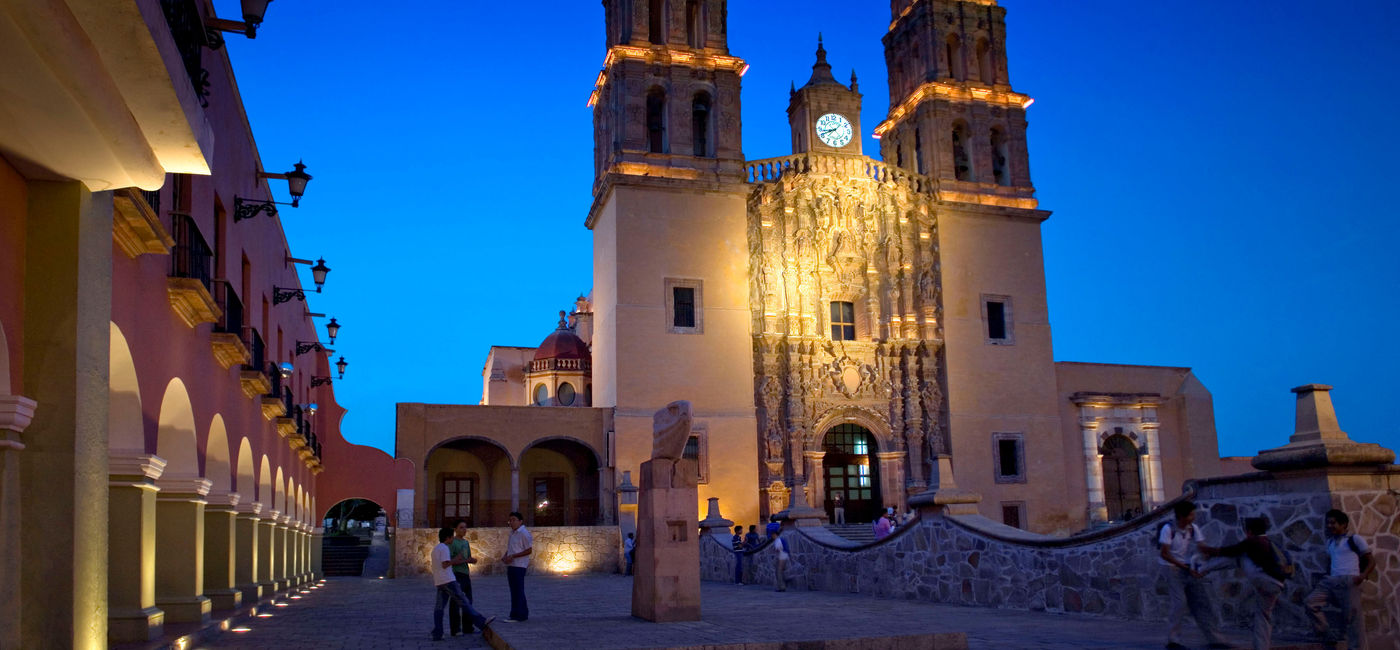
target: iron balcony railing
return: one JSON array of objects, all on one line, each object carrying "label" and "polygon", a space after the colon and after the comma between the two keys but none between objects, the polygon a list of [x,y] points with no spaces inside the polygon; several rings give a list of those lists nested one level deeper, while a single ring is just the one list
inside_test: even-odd
[{"label": "iron balcony railing", "polygon": [[[265,371],[266,365],[265,357],[266,353],[265,345],[259,332],[255,329],[249,328],[250,358],[250,362],[244,368],[248,370]],[[280,373],[274,373],[274,376],[280,376]]]},{"label": "iron balcony railing", "polygon": [[213,258],[212,251],[192,218],[188,215],[172,212],[172,226],[175,246],[172,250],[170,276],[180,278],[190,278],[199,280],[204,287],[212,293],[213,275]]},{"label": "iron balcony railing", "polygon": [[244,306],[241,300],[233,290],[231,284],[225,280],[216,280],[214,284],[214,297],[222,312],[222,317],[215,323],[214,332],[235,334],[243,337]]}]

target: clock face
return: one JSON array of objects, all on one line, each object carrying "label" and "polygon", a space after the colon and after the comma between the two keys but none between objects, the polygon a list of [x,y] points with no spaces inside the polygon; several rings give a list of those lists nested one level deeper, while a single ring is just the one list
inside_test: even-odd
[{"label": "clock face", "polygon": [[845,146],[853,139],[853,129],[851,123],[844,117],[838,114],[829,113],[820,117],[817,121],[815,127],[819,139],[830,147],[840,148]]}]

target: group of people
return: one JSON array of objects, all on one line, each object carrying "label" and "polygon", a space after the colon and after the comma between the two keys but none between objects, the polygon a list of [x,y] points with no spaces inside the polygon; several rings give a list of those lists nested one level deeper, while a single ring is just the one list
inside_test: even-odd
[{"label": "group of people", "polygon": [[[731,539],[731,547],[735,557],[735,565],[734,584],[744,584],[744,569],[745,565],[744,556],[748,553],[758,549],[764,543],[758,532],[756,525],[750,525],[746,534],[742,525],[734,527],[734,533]],[[771,522],[766,529],[768,539],[774,538],[780,526],[775,522]]]},{"label": "group of people", "polygon": [[[1268,538],[1269,522],[1264,516],[1244,519],[1244,538],[1237,543],[1222,547],[1208,546],[1200,529],[1195,523],[1196,505],[1188,500],[1175,504],[1173,520],[1162,525],[1157,535],[1159,562],[1167,578],[1170,599],[1167,646],[1168,650],[1184,650],[1181,633],[1185,616],[1188,610],[1212,648],[1232,648],[1218,633],[1218,623],[1204,578],[1210,572],[1231,566],[1238,560],[1255,595],[1255,609],[1252,622],[1252,642],[1255,649],[1268,649],[1271,643],[1273,610],[1288,581],[1296,571],[1291,558]],[[1376,566],[1369,547],[1361,537],[1349,532],[1350,522],[1347,513],[1334,509],[1325,514],[1324,522],[1330,566],[1328,573],[1304,600],[1317,634],[1332,641],[1331,627],[1324,611],[1329,603],[1340,607],[1348,647],[1355,649],[1365,647],[1360,600],[1361,585],[1376,572]]]},{"label": "group of people", "polygon": [[896,513],[895,507],[888,507],[884,513],[872,523],[874,536],[877,541],[889,536],[912,521],[915,513],[907,508],[902,515]]},{"label": "group of people", "polygon": [[[467,521],[459,520],[453,528],[441,528],[438,535],[439,542],[430,553],[431,570],[436,588],[436,599],[432,637],[434,641],[443,639],[443,615],[445,607],[449,606],[448,615],[451,635],[470,634],[477,628],[484,632],[498,617],[485,617],[475,608],[469,568],[480,560],[471,553],[470,543],[467,538],[468,526]],[[524,578],[528,569],[532,552],[532,536],[523,524],[523,516],[518,512],[511,512],[507,520],[511,530],[506,549],[499,559],[506,567],[511,603],[511,609],[506,622],[522,622],[528,619],[528,607],[524,591]]]}]

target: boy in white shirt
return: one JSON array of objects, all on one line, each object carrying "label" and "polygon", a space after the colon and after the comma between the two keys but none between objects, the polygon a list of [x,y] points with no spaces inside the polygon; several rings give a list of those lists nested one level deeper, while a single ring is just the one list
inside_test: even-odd
[{"label": "boy in white shirt", "polygon": [[1204,544],[1204,537],[1195,523],[1196,505],[1188,500],[1174,505],[1175,520],[1162,525],[1158,535],[1159,563],[1166,574],[1170,597],[1168,640],[1167,650],[1186,650],[1181,641],[1182,624],[1188,608],[1211,648],[1231,648],[1219,635],[1214,612],[1209,600],[1208,592],[1202,580],[1203,574],[1191,566],[1191,556],[1197,552],[1208,554],[1216,550]]},{"label": "boy in white shirt", "polygon": [[1349,532],[1349,516],[1344,512],[1334,509],[1325,514],[1325,527],[1330,564],[1330,574],[1322,579],[1305,600],[1308,611],[1312,615],[1315,629],[1319,635],[1328,635],[1329,627],[1323,609],[1330,600],[1341,608],[1347,634],[1348,647],[1352,649],[1364,648],[1366,644],[1361,613],[1361,585],[1377,570],[1370,548],[1362,538]]},{"label": "boy in white shirt", "polygon": [[496,617],[484,618],[467,599],[452,570],[454,563],[447,541],[454,536],[453,528],[444,528],[439,531],[439,544],[432,549],[430,557],[430,567],[437,593],[434,615],[434,627],[432,631],[433,641],[443,640],[443,612],[449,600],[455,601],[460,609],[469,616],[477,628],[484,633],[486,628]]}]

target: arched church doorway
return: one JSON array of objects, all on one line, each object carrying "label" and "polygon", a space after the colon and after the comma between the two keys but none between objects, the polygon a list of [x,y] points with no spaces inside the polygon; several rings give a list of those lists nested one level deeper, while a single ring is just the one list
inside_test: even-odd
[{"label": "arched church doorway", "polygon": [[1101,450],[1103,479],[1108,518],[1112,521],[1121,521],[1140,515],[1143,510],[1141,487],[1140,457],[1136,446],[1125,435],[1113,435],[1104,441]]},{"label": "arched church doorway", "polygon": [[330,507],[323,515],[324,535],[322,539],[322,569],[325,576],[359,576],[366,575],[379,576],[387,573],[390,550],[385,534],[387,515],[385,509],[375,502],[365,499],[353,498],[344,500]]},{"label": "arched church doorway", "polygon": [[845,518],[847,522],[872,522],[882,510],[882,497],[880,493],[879,465],[875,457],[876,449],[874,437],[869,430],[858,425],[846,423],[833,427],[823,437],[823,468],[825,492],[825,508],[829,517],[834,517],[834,504],[838,496],[845,507]]},{"label": "arched church doorway", "polygon": [[547,439],[534,444],[521,455],[520,468],[520,506],[526,522],[530,527],[549,526],[590,526],[598,523],[599,507],[599,464],[597,455],[586,445],[571,439]]}]

